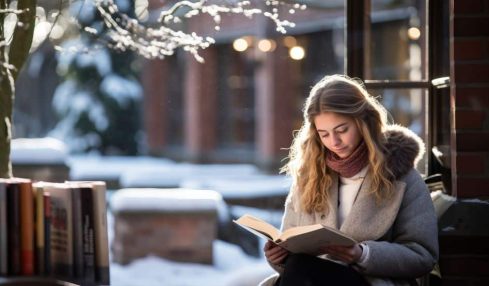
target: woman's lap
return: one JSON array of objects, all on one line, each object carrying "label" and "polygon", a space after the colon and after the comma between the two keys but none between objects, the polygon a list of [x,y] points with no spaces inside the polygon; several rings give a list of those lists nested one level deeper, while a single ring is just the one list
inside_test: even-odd
[{"label": "woman's lap", "polygon": [[369,285],[363,276],[350,267],[327,260],[304,254],[292,254],[285,260],[285,269],[279,280],[275,285],[283,286],[296,285],[306,285],[310,286],[321,285],[358,285],[365,286]]}]

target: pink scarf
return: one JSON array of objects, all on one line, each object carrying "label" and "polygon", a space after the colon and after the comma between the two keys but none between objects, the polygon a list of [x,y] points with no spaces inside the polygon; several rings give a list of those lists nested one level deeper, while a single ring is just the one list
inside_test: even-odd
[{"label": "pink scarf", "polygon": [[368,150],[366,145],[363,140],[356,149],[346,158],[341,158],[332,152],[328,150],[326,157],[326,165],[336,172],[342,177],[350,178],[362,170],[368,163]]}]

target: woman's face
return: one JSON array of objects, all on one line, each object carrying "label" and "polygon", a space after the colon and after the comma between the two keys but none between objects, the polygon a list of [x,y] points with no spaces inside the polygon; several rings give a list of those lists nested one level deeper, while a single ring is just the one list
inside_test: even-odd
[{"label": "woman's face", "polygon": [[314,122],[319,136],[320,136],[321,141],[326,148],[334,153],[341,158],[346,158],[353,152],[362,140],[362,136],[353,118],[339,114],[330,112],[325,112],[318,115],[314,118]]}]

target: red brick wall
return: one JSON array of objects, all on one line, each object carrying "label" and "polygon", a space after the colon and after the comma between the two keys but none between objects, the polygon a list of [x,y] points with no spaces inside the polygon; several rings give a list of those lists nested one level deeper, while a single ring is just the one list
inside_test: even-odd
[{"label": "red brick wall", "polygon": [[184,119],[185,133],[184,138],[188,159],[192,161],[207,161],[206,155],[215,148],[217,135],[217,92],[217,50],[214,45],[200,52],[200,54],[205,60],[205,64],[199,63],[190,54],[186,54],[185,69],[184,100]]},{"label": "red brick wall", "polygon": [[289,60],[287,48],[279,43],[277,48],[274,52],[265,54],[260,65],[255,74],[256,90],[256,101],[255,105],[257,122],[255,130],[257,146],[257,153],[256,162],[265,169],[272,170],[277,170],[282,164],[281,160],[287,156],[287,151],[293,138],[293,123],[294,118],[291,114],[295,114],[297,107],[294,103],[296,98],[301,96],[297,83],[300,72],[298,63]]},{"label": "red brick wall", "polygon": [[452,122],[451,133],[452,155],[452,174],[453,194],[460,198],[489,198],[489,1],[477,0],[451,0],[450,29],[450,37],[451,53],[450,57],[451,71],[451,102]]},{"label": "red brick wall", "polygon": [[166,122],[163,115],[167,113],[167,97],[165,83],[163,79],[168,78],[168,66],[167,61],[161,60],[153,60],[149,61],[145,61],[142,78],[144,89],[144,110],[143,114],[144,118],[144,125],[147,135],[147,139],[148,147],[151,153],[159,153],[164,147],[167,142],[165,131],[166,128],[165,123]]},{"label": "red brick wall", "polygon": [[[460,199],[469,198],[475,198],[484,199],[489,198],[489,1],[477,0],[450,0],[450,66],[451,88],[451,132],[452,194]],[[480,203],[475,203],[474,207],[478,205],[480,213],[475,212],[472,207],[463,207],[464,202],[453,206],[450,225],[451,230],[441,225],[439,240],[440,244],[440,263],[443,286],[460,285],[489,285],[489,251],[487,229],[487,205]]]}]

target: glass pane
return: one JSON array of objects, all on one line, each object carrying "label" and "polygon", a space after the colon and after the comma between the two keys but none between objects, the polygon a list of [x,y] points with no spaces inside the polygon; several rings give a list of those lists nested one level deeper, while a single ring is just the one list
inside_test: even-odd
[{"label": "glass pane", "polygon": [[[391,123],[395,123],[406,127],[414,132],[421,137],[424,143],[428,145],[427,122],[427,90],[423,89],[370,89],[369,91],[371,95],[376,96],[378,99],[388,111]],[[417,168],[421,173],[426,173],[426,160],[427,156],[425,152],[423,160],[418,163]]]},{"label": "glass pane", "polygon": [[219,123],[217,132],[219,145],[223,147],[228,147],[249,149],[254,146],[255,113],[253,63],[246,58],[244,54],[233,50],[229,44],[218,46],[218,80],[218,120]]},{"label": "glass pane", "polygon": [[[312,86],[317,83],[320,79],[326,75],[345,73],[345,59],[346,55],[345,50],[345,1],[334,0],[332,1],[304,1],[308,6],[307,11],[303,11],[308,14],[301,13],[301,18],[294,19],[297,25],[296,30],[283,37],[279,38],[278,41],[282,42],[289,50],[288,60],[292,62],[293,69],[289,71],[295,74],[294,82],[296,86],[295,90],[297,93],[296,100],[292,103],[295,107],[295,111],[292,115],[294,119],[293,130],[299,129],[302,123],[302,108],[305,99],[308,95]],[[303,57],[296,57],[293,52],[295,47],[303,48],[304,53]]]},{"label": "glass pane", "polygon": [[365,79],[414,80],[419,80],[426,79],[426,48],[427,50],[426,16],[425,1],[407,0],[372,0],[371,9],[370,37],[367,41],[365,72]]},{"label": "glass pane", "polygon": [[[311,0],[309,1],[298,1],[308,4],[307,9],[298,13],[292,14],[290,18],[296,23],[296,27],[290,31],[287,35],[278,39],[281,42],[289,49],[289,60],[297,62],[300,67],[300,82],[303,91],[307,94],[312,86],[325,75],[335,73],[344,74],[345,50],[345,0],[335,0],[327,1]],[[304,52],[303,57],[297,57],[294,53],[296,47],[303,48]]]},{"label": "glass pane", "polygon": [[307,95],[311,87],[321,79],[324,75],[339,74],[344,74],[344,45],[343,28],[334,29],[313,33],[304,34],[297,37],[297,42],[304,47],[306,57],[299,61],[300,67],[301,83],[303,92]]},{"label": "glass pane", "polygon": [[167,81],[172,83],[167,85],[165,85],[168,96],[167,103],[167,112],[166,116],[162,116],[162,121],[167,120],[166,128],[166,135],[169,145],[179,146],[183,144],[184,140],[184,136],[183,132],[184,128],[184,112],[183,79],[183,65],[184,65],[182,52],[178,51],[174,56],[165,59],[173,72],[168,73]]},{"label": "glass pane", "polygon": [[[345,0],[333,0],[331,1],[303,1],[308,5],[306,10],[296,9],[286,5],[281,7],[282,13],[289,20],[296,24],[294,28],[287,28],[287,34],[282,34],[272,31],[273,26],[268,22],[252,31],[233,38],[230,44],[224,43],[219,45],[218,58],[219,114],[218,144],[222,147],[240,148],[249,146],[256,148],[255,136],[260,116],[254,105],[258,104],[256,98],[263,96],[277,96],[273,94],[260,94],[259,77],[267,77],[266,82],[277,81],[272,86],[287,85],[286,89],[272,88],[271,92],[279,92],[281,98],[287,98],[288,105],[292,106],[288,115],[293,118],[293,125],[291,130],[282,130],[286,134],[291,134],[292,130],[298,129],[302,122],[301,110],[305,98],[314,84],[326,74],[344,73],[345,46]],[[225,33],[232,25],[222,25],[221,32]],[[274,60],[273,68],[264,63],[271,58]],[[284,70],[288,71],[286,77],[280,73]]]}]

